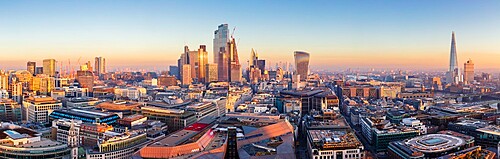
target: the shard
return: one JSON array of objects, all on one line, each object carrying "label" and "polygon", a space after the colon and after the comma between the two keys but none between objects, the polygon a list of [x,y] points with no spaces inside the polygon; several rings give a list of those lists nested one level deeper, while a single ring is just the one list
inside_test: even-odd
[{"label": "the shard", "polygon": [[449,69],[447,73],[447,83],[452,84],[458,84],[461,80],[461,76],[460,71],[458,65],[457,54],[456,47],[455,34],[456,33],[452,32],[452,37],[450,55],[450,64]]}]

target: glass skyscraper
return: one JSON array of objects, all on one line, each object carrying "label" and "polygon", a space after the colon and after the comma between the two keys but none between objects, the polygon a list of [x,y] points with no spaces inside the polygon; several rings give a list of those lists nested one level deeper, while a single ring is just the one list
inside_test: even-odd
[{"label": "glass skyscraper", "polygon": [[295,73],[296,74],[300,75],[300,80],[304,80],[306,79],[308,74],[309,74],[309,57],[310,57],[309,53],[301,51],[295,51],[294,54],[295,64],[296,68]]},{"label": "glass skyscraper", "polygon": [[[213,48],[214,59],[214,63],[218,64],[220,52],[222,50],[226,50],[225,48],[227,44],[228,41],[229,43],[229,33],[228,24],[222,24],[220,25],[219,25],[217,30],[214,31]],[[220,48],[223,47],[223,49]]]}]

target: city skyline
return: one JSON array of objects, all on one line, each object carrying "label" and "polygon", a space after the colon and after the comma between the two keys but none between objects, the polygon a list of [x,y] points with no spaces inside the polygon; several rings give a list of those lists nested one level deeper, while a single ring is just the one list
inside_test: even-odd
[{"label": "city skyline", "polygon": [[[334,2],[324,1],[303,4],[298,2],[283,3],[273,2],[264,6],[257,2],[239,2],[220,6],[224,11],[213,9],[214,5],[207,2],[187,3],[176,1],[168,2],[152,1],[139,4],[129,1],[118,4],[110,2],[99,2],[98,6],[90,2],[57,2],[49,5],[44,2],[31,1],[27,3],[0,1],[0,19],[7,24],[0,27],[0,41],[4,44],[0,49],[1,69],[25,69],[26,61],[34,61],[40,64],[43,59],[55,59],[67,65],[69,58],[76,69],[78,58],[82,64],[98,56],[107,57],[110,70],[118,68],[142,68],[146,69],[155,67],[159,70],[167,70],[168,65],[175,65],[178,56],[182,51],[185,44],[193,48],[203,44],[209,48],[213,47],[213,35],[218,25],[228,23],[231,34],[234,28],[242,65],[246,65],[252,48],[258,50],[260,56],[270,62],[270,67],[279,62],[293,62],[293,51],[305,51],[311,53],[311,70],[318,68],[336,70],[351,68],[386,68],[446,70],[449,53],[449,33],[455,31],[457,35],[458,64],[464,63],[469,59],[475,60],[477,70],[497,70],[500,65],[495,59],[500,58],[500,48],[496,46],[495,39],[500,33],[495,27],[500,21],[495,18],[498,2],[490,1],[481,4],[459,1],[448,3],[441,1],[429,6],[424,2],[394,2],[387,6],[383,5],[390,2],[375,3]],[[178,8],[193,8],[189,14],[177,13]],[[208,49],[209,63],[213,63],[214,52]],[[452,8],[461,12],[441,11],[447,8]],[[293,12],[299,9],[305,9],[311,12]],[[225,11],[240,11],[235,13]],[[109,13],[108,7],[113,8]]]},{"label": "city skyline", "polygon": [[452,159],[500,159],[500,49],[496,37],[500,37],[500,9],[500,1],[401,1],[391,0],[369,1],[333,1],[329,0],[307,1],[245,1],[159,0],[137,1],[128,0],[0,1],[0,144],[0,158],[47,159],[163,159],[167,158],[186,159],[265,159],[269,158],[304,159],[425,159],[429,158]]}]

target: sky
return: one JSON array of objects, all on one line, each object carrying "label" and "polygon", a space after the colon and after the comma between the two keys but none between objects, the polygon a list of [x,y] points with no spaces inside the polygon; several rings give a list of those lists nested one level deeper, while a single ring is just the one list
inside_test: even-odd
[{"label": "sky", "polygon": [[228,23],[231,31],[235,28],[234,36],[237,41],[240,61],[247,61],[252,48],[258,51],[259,57],[268,61],[268,65],[274,66],[278,62],[293,62],[293,52],[297,50],[308,51],[311,55],[311,68],[333,70],[352,68],[390,68],[447,70],[449,63],[451,32],[455,30],[457,41],[457,50],[460,66],[470,57],[478,69],[500,70],[500,1],[450,1],[446,0],[436,1],[425,0],[417,1],[335,1],[331,0],[321,1],[277,1],[259,0],[247,1],[169,0],[159,1],[97,0],[75,1],[30,1],[19,0],[15,1],[0,1],[0,68],[25,68],[27,61],[36,61],[40,67],[42,59],[53,58],[67,66],[70,60],[74,67],[87,61],[93,62],[93,58],[97,56],[105,57],[109,68],[152,68],[165,71],[169,65],[175,65],[186,44],[192,49],[197,49],[201,45],[207,45],[209,55],[213,56],[212,50],[213,34],[219,24]]}]

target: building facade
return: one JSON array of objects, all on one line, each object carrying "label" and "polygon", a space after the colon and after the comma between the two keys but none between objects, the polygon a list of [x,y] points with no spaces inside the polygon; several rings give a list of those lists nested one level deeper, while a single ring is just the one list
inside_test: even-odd
[{"label": "building facade", "polygon": [[470,58],[465,64],[464,62],[464,82],[467,84],[469,84],[473,82],[474,80],[474,64]]},{"label": "building facade", "polygon": [[309,62],[310,54],[306,52],[299,51],[295,51],[294,53],[295,67],[296,65],[295,74],[301,75],[300,76],[300,80],[302,81],[306,79],[307,79],[307,75],[309,74]]},{"label": "building facade", "polygon": [[43,74],[50,75],[48,76],[54,77],[56,72],[56,60],[54,59],[44,59],[43,62]]},{"label": "building facade", "polygon": [[31,96],[23,101],[23,112],[24,120],[31,122],[42,123],[48,123],[49,121],[49,111],[60,109],[62,108],[62,103],[56,100],[51,97],[41,96]]}]

